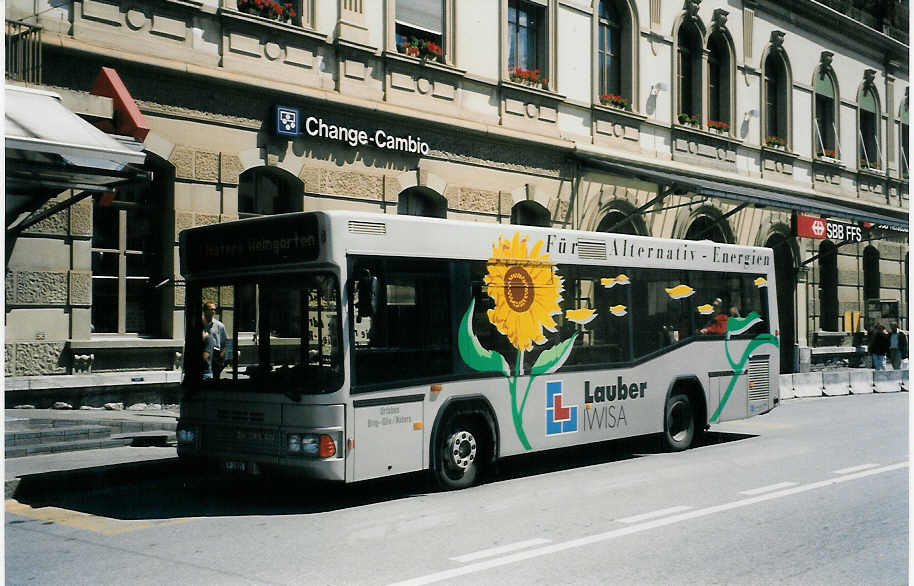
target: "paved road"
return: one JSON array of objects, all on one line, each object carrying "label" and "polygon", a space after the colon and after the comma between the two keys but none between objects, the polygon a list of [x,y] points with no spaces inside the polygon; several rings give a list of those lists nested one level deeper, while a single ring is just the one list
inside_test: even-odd
[{"label": "paved road", "polygon": [[793,400],[765,416],[717,427],[704,446],[677,455],[658,452],[653,441],[614,442],[576,453],[563,452],[513,459],[484,485],[455,493],[427,493],[420,477],[327,488],[222,482],[214,485],[199,479],[162,481],[162,462],[128,486],[6,503],[6,579],[8,583],[231,584],[571,584],[906,584],[908,565],[908,397],[907,393]]}]

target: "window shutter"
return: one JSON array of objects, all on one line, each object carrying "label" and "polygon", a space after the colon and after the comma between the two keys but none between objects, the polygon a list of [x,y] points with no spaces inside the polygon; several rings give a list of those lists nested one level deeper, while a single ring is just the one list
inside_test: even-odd
[{"label": "window shutter", "polygon": [[397,22],[414,28],[421,29],[436,34],[443,34],[443,0],[397,0],[395,18]]}]

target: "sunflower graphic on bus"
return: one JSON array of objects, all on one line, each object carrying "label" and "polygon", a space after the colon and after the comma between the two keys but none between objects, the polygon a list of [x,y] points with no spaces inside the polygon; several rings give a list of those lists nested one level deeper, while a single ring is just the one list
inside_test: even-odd
[{"label": "sunflower graphic on bus", "polygon": [[[548,343],[543,330],[555,333],[558,325],[553,317],[562,313],[563,280],[548,255],[541,252],[544,244],[541,239],[529,247],[528,238],[517,233],[509,240],[502,236],[493,245],[484,280],[487,293],[495,303],[495,307],[486,311],[489,322],[505,337],[517,352],[513,370],[504,356],[481,345],[472,328],[472,320],[475,304],[473,299],[461,321],[458,337],[458,347],[462,359],[469,367],[482,372],[499,372],[508,379],[512,418],[519,441],[526,450],[532,449],[523,425],[523,414],[533,381],[537,376],[553,372],[563,365],[570,353],[578,332],[542,351],[530,369],[526,389],[519,393],[518,380],[523,374],[523,353]],[[579,324],[587,323],[597,315],[592,310],[568,310],[567,319]]]}]

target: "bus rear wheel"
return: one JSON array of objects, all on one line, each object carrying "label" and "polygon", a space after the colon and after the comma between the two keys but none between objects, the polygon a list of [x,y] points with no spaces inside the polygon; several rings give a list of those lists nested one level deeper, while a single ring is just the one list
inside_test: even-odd
[{"label": "bus rear wheel", "polygon": [[485,452],[485,433],[471,418],[449,416],[442,427],[437,440],[437,467],[435,475],[438,485],[445,490],[461,489],[473,485],[479,475]]},{"label": "bus rear wheel", "polygon": [[675,452],[688,449],[692,444],[696,436],[695,410],[691,400],[686,393],[673,393],[667,398],[664,421],[664,442],[668,449]]}]

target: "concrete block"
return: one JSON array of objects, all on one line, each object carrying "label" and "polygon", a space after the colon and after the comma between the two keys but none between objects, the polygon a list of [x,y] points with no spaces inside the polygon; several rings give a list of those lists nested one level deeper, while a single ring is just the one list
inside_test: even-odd
[{"label": "concrete block", "polygon": [[811,372],[807,373],[793,373],[793,385],[796,397],[800,398],[813,397],[820,397],[823,393],[823,381],[821,372]]},{"label": "concrete block", "polygon": [[792,399],[796,397],[793,385],[793,374],[783,374],[779,376],[779,392],[781,400]]},{"label": "concrete block", "polygon": [[902,390],[902,373],[907,371],[886,371],[873,371],[874,391],[878,393],[899,392]]},{"label": "concrete block", "polygon": [[842,370],[838,371],[826,371],[822,372],[823,384],[823,393],[827,396],[849,395],[850,391],[848,371]]},{"label": "concrete block", "polygon": [[870,394],[874,392],[873,385],[873,373],[872,369],[853,369],[848,371],[850,392],[855,395],[860,394]]}]

